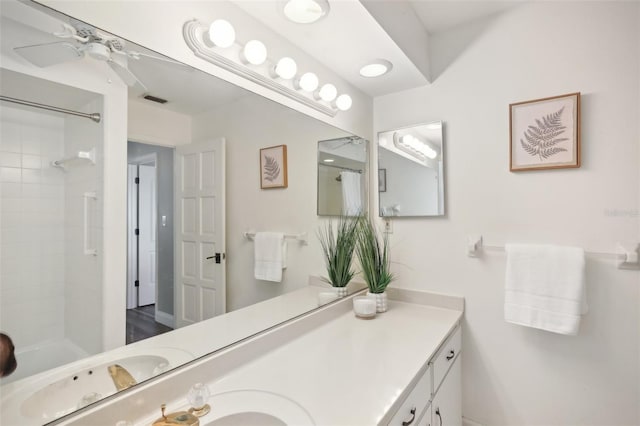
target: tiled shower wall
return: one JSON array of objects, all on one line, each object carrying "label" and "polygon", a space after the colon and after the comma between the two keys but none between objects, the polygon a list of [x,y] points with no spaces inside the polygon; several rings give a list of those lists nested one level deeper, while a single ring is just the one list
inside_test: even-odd
[{"label": "tiled shower wall", "polygon": [[[69,116],[65,119],[65,156],[72,156],[81,151],[96,150],[96,165],[83,161],[75,161],[65,174],[65,251],[66,255],[65,270],[66,287],[65,298],[65,332],[67,337],[87,353],[95,354],[103,351],[103,296],[102,275],[103,243],[103,157],[103,122],[99,124],[86,119]],[[88,200],[88,247],[97,249],[97,256],[84,254],[84,192],[96,192],[97,200]],[[102,113],[102,100],[96,100],[76,109],[83,112]],[[123,275],[122,286],[127,285]],[[124,316],[124,305],[122,311]]]},{"label": "tiled shower wall", "polygon": [[51,166],[51,161],[62,158],[64,154],[64,119],[47,113],[2,105],[0,111],[0,328],[12,337],[16,346],[23,349],[46,341],[64,338],[65,286],[65,216],[65,202],[64,171]]}]

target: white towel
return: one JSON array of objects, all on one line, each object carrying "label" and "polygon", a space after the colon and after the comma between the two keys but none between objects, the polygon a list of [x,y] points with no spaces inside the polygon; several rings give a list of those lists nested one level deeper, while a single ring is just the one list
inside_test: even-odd
[{"label": "white towel", "polygon": [[283,233],[269,232],[257,232],[254,239],[254,275],[256,279],[261,280],[277,282],[281,282],[282,278],[282,271],[286,266],[287,244]]},{"label": "white towel", "polygon": [[361,188],[361,174],[356,172],[344,171],[340,173],[341,178],[343,206],[342,213],[347,216],[357,216],[363,213],[362,205]]},{"label": "white towel", "polygon": [[581,316],[587,312],[585,288],[585,267],[584,250],[580,248],[543,245],[506,244],[507,259],[504,314],[507,322],[541,329],[562,334],[577,335]]}]

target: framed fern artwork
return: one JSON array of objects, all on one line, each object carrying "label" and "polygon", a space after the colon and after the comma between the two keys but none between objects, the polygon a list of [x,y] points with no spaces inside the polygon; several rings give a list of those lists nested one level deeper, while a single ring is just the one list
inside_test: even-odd
[{"label": "framed fern artwork", "polygon": [[276,146],[260,149],[260,173],[261,189],[283,188],[287,188],[288,184],[287,177],[287,147],[285,144]]},{"label": "framed fern artwork", "polygon": [[510,104],[510,171],[542,170],[546,169],[575,168],[580,167],[580,92]]}]

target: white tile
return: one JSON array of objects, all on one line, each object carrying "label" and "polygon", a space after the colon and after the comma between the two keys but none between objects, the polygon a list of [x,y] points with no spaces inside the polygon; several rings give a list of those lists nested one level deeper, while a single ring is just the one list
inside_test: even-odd
[{"label": "white tile", "polygon": [[40,155],[41,151],[40,129],[33,127],[29,126],[23,128],[22,135],[22,153],[27,154]]},{"label": "white tile", "polygon": [[8,167],[21,168],[21,154],[13,152],[0,151],[0,167]]},{"label": "white tile", "polygon": [[21,183],[22,171],[20,168],[0,167],[0,182],[3,182]]},{"label": "white tile", "polygon": [[22,182],[27,183],[40,183],[41,181],[41,174],[42,176],[41,170],[31,169],[23,169],[22,172]]},{"label": "white tile", "polygon": [[22,154],[22,168],[25,169],[40,169],[42,165],[42,161],[40,155]]},{"label": "white tile", "polygon": [[0,128],[0,150],[5,151],[17,153],[21,153],[21,132],[20,127],[17,123],[9,122],[3,119]]},{"label": "white tile", "polygon": [[22,196],[25,198],[37,198],[41,197],[41,195],[42,189],[40,184],[34,183],[26,183],[22,184]]},{"label": "white tile", "polygon": [[22,185],[19,183],[0,183],[0,198],[4,199],[13,198],[17,198],[22,196]]}]

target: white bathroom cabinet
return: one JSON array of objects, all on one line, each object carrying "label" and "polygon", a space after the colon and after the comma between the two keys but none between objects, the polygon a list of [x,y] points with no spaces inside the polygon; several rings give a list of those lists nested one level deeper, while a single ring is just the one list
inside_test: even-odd
[{"label": "white bathroom cabinet", "polygon": [[461,403],[461,329],[459,324],[429,362],[426,370],[422,373],[416,384],[390,422],[389,426],[408,426],[412,425],[425,426],[461,426],[462,422]]}]

